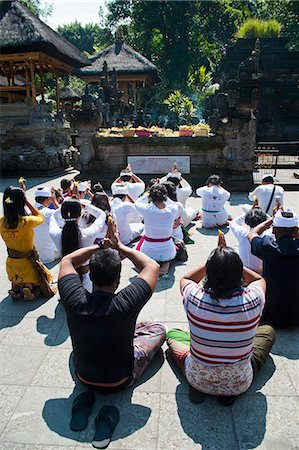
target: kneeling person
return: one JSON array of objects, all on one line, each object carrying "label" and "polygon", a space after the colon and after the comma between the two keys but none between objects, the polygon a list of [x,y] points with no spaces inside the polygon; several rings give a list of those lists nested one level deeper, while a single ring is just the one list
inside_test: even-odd
[{"label": "kneeling person", "polygon": [[[73,346],[75,366],[78,377],[86,386],[101,393],[110,393],[118,391],[129,386],[140,377],[165,340],[166,331],[164,325],[160,323],[148,322],[135,324],[140,311],[150,298],[155,288],[159,272],[159,265],[154,261],[142,253],[129,248],[120,243],[116,235],[111,230],[113,225],[109,223],[108,232],[112,239],[104,239],[100,244],[78,250],[62,259],[58,282],[61,301],[67,311],[67,319]],[[139,276],[128,286],[116,293],[120,281],[121,263],[119,252],[130,259],[140,271]],[[93,291],[90,295],[83,287],[79,276],[76,271],[76,267],[80,266],[90,258],[90,277],[93,283]]]}]

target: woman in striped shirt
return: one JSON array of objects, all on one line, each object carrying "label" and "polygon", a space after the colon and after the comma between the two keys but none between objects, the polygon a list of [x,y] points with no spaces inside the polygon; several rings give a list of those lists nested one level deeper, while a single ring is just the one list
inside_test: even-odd
[{"label": "woman in striped shirt", "polygon": [[231,248],[219,245],[210,255],[205,265],[195,269],[185,275],[181,280],[180,285],[184,305],[191,333],[175,329],[169,331],[167,335],[167,342],[174,359],[186,377],[191,387],[190,398],[199,402],[204,400],[203,394],[216,395],[222,404],[231,404],[236,396],[246,391],[252,383],[253,377],[265,361],[271,349],[275,339],[275,331],[268,325],[258,326],[265,302],[265,280],[258,274],[244,267],[238,254]]}]

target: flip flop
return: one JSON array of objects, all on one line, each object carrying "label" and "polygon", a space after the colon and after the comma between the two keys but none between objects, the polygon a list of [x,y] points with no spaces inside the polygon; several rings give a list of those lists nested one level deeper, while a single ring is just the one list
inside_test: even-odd
[{"label": "flip flop", "polygon": [[76,397],[73,403],[72,410],[72,416],[70,424],[70,428],[74,431],[82,431],[87,427],[88,423],[88,418],[93,406],[95,401],[95,394],[89,391],[87,391],[82,393]]},{"label": "flip flop", "polygon": [[95,420],[95,427],[96,431],[95,432],[92,443],[93,447],[100,449],[104,449],[108,447],[111,441],[112,436],[115,429],[119,421],[119,413],[118,409],[114,406],[108,405],[104,405],[100,410]]}]

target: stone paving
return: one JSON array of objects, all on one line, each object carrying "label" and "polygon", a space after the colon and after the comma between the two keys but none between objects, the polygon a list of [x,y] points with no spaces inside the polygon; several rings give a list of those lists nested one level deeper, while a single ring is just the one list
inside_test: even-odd
[{"label": "stone paving", "polygon": [[[0,385],[1,393],[0,450],[82,450],[90,447],[94,431],[94,418],[102,404],[116,404],[120,411],[120,420],[110,445],[111,449],[157,449],[161,450],[176,449],[232,450],[253,448],[277,450],[299,449],[299,330],[279,331],[271,356],[249,390],[230,407],[220,406],[214,398],[208,397],[202,405],[194,405],[189,402],[187,384],[168,358],[167,352],[157,356],[138,386],[125,392],[108,396],[98,396],[87,430],[80,433],[72,432],[69,427],[72,402],[82,387],[75,383],[71,353],[72,349],[64,311],[58,302],[58,295],[48,301],[38,301],[31,303],[12,301],[7,292],[9,286],[5,271],[5,247],[1,239],[1,328],[0,341],[1,363]],[[155,293],[140,315],[139,320],[163,320],[168,327],[177,326],[188,329],[179,291],[179,278],[196,264],[203,263],[217,242],[217,232],[202,229],[199,221],[192,228],[195,245],[188,245],[189,259],[187,263],[175,266],[170,280],[159,280]],[[228,210],[234,217],[242,212],[240,204],[247,202],[245,193],[233,194]],[[44,179],[31,179],[28,183],[28,196],[32,201],[35,188],[42,183],[58,185],[60,177],[52,181]],[[123,264],[121,287],[136,275],[131,263],[125,259]],[[299,192],[286,192],[286,204],[299,213]],[[189,199],[189,205],[200,209],[200,199],[194,197]],[[1,183],[1,197],[4,188],[17,180],[3,179]],[[235,245],[235,238],[224,228],[229,245]],[[53,264],[53,274],[57,276],[58,264]]]}]

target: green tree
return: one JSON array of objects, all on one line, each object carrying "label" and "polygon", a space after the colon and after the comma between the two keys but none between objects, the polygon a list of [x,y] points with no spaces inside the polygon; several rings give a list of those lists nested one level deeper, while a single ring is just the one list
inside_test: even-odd
[{"label": "green tree", "polygon": [[46,5],[42,7],[41,5],[41,1],[39,0],[18,0],[22,3],[27,7],[36,15],[41,18],[45,19],[51,15],[53,10],[53,5],[51,4],[46,4]]},{"label": "green tree", "polygon": [[113,37],[110,29],[106,28],[102,28],[96,24],[88,24],[84,26],[77,21],[66,25],[58,26],[57,31],[70,42],[82,51],[85,51],[91,54],[95,52],[95,47],[97,47],[97,50],[102,49],[113,43]]}]

